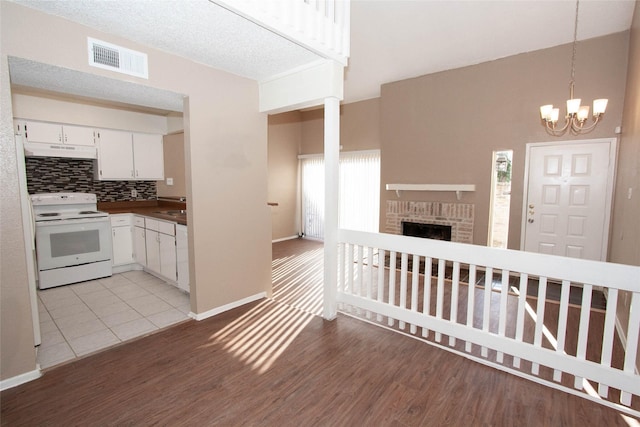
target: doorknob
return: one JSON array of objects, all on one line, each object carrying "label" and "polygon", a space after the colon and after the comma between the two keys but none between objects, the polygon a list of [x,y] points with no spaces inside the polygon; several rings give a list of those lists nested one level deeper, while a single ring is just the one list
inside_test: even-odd
[{"label": "doorknob", "polygon": [[534,205],[533,204],[529,204],[529,208],[532,209],[534,208]]}]

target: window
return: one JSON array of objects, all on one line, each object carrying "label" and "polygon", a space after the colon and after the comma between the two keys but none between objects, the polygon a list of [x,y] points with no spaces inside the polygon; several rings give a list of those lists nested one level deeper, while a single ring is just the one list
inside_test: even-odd
[{"label": "window", "polygon": [[[339,227],[361,231],[377,232],[379,227],[380,158],[379,150],[340,153],[339,204]],[[302,194],[302,216],[303,232],[306,237],[321,239],[324,237],[324,162],[322,156],[301,156]]]},{"label": "window", "polygon": [[491,205],[488,242],[488,247],[507,248],[509,223],[511,185],[511,170],[513,153],[512,149],[502,151],[493,151],[493,157],[492,180]]}]

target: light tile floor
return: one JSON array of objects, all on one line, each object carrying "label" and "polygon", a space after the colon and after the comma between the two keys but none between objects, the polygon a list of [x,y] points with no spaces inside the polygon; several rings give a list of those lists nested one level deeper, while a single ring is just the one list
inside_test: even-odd
[{"label": "light tile floor", "polygon": [[82,356],[130,339],[148,334],[158,329],[186,320],[190,311],[189,295],[175,287],[145,272],[136,270],[118,274],[105,278],[38,291],[38,300],[42,343],[39,348],[37,358],[41,368],[47,368],[77,357]]}]

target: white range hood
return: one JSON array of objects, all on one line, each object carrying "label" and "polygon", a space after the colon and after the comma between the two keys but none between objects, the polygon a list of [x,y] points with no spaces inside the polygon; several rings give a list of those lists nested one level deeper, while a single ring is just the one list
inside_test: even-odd
[{"label": "white range hood", "polygon": [[72,158],[93,159],[97,159],[96,146],[67,145],[65,144],[52,144],[40,143],[24,142],[24,151],[26,157],[55,157]]}]

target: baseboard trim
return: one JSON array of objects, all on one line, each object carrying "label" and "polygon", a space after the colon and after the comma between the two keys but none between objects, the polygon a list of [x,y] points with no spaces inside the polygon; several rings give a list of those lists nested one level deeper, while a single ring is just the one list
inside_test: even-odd
[{"label": "baseboard trim", "polygon": [[276,243],[284,241],[291,240],[299,238],[299,236],[298,235],[294,235],[292,236],[286,237],[273,240],[272,239],[272,243]]},{"label": "baseboard trim", "polygon": [[200,321],[224,312],[241,306],[267,297],[266,292],[262,292],[242,299],[219,307],[212,309],[202,313],[196,313],[190,312],[189,317],[198,321]]},{"label": "baseboard trim", "polygon": [[112,266],[112,270],[113,274],[116,274],[130,271],[139,270],[143,270],[143,267],[139,264],[134,264],[136,263],[132,264],[128,264],[115,266]]},{"label": "baseboard trim", "polygon": [[10,388],[15,387],[28,382],[32,381],[41,377],[43,375],[38,364],[36,369],[32,371],[24,373],[8,379],[0,381],[0,392]]}]

